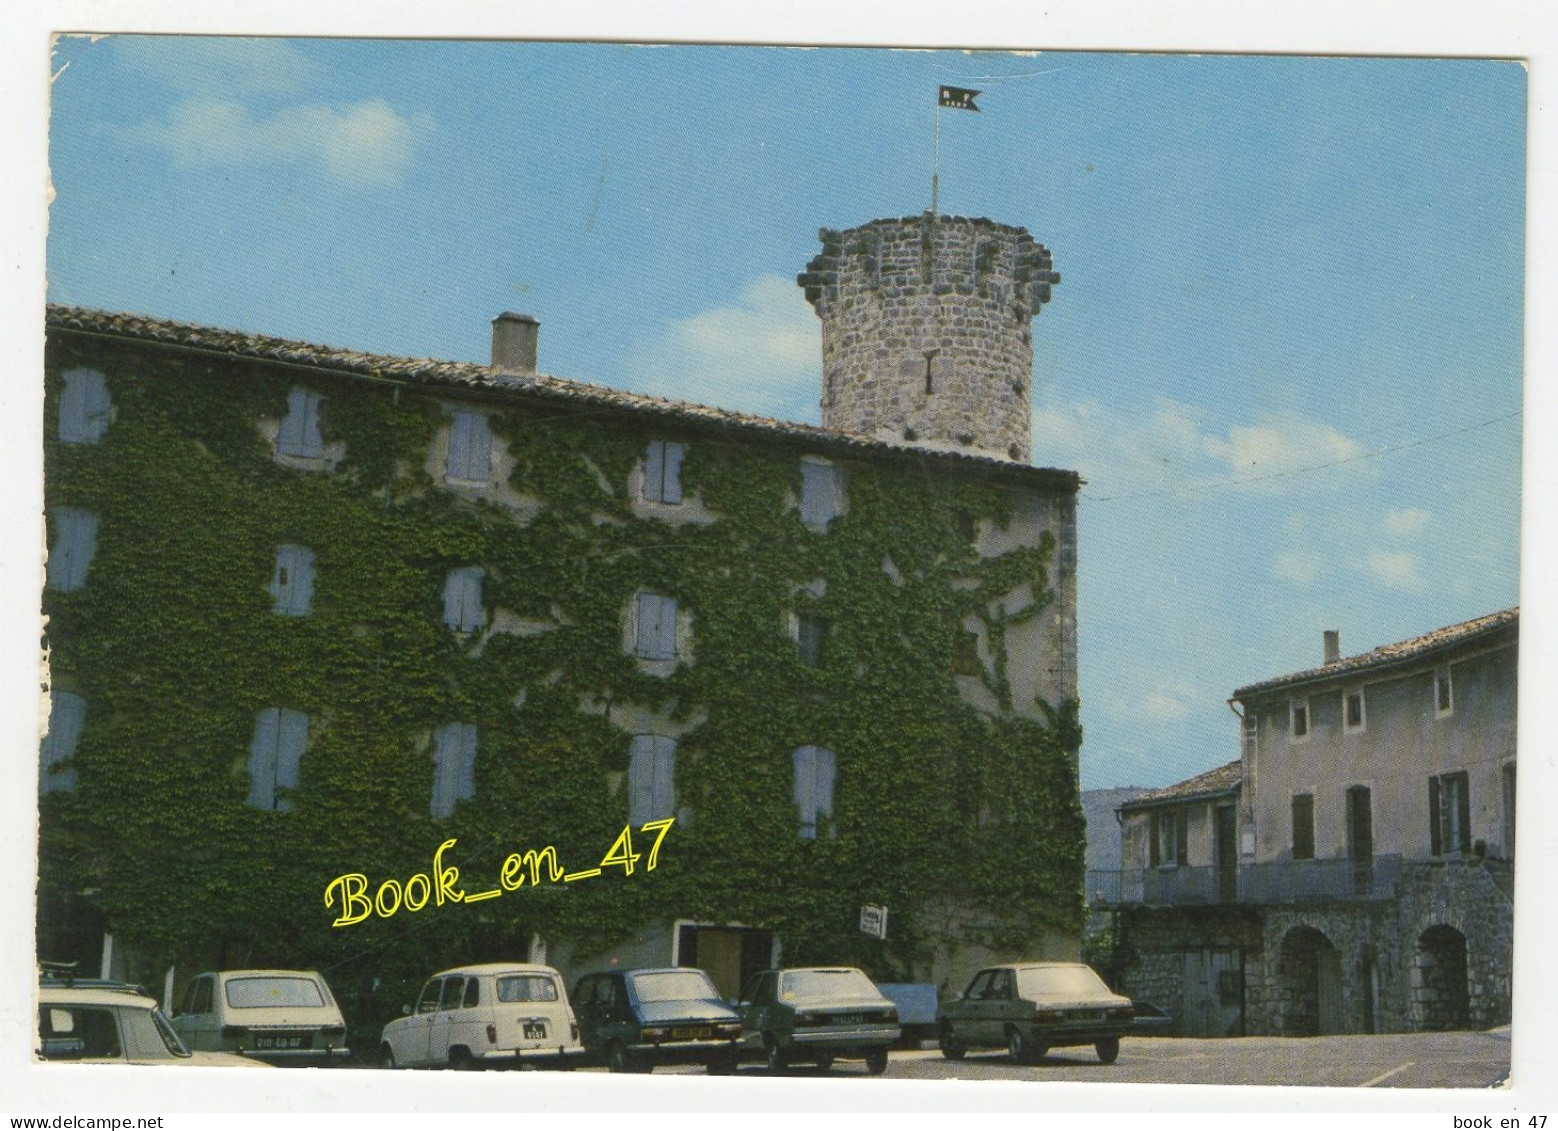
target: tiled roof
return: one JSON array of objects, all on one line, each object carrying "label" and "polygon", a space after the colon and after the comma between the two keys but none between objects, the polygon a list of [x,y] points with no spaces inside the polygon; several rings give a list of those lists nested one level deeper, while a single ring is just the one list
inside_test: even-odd
[{"label": "tiled roof", "polygon": [[316,368],[350,376],[479,391],[483,394],[568,403],[583,409],[645,414],[736,432],[788,439],[814,447],[864,457],[886,457],[987,473],[1046,489],[1076,491],[1082,482],[1077,472],[1035,467],[992,456],[882,441],[864,435],[631,392],[552,376],[501,373],[483,364],[377,354],[143,316],[49,303],[45,324],[51,329],[152,343],[181,349]]},{"label": "tiled roof", "polygon": [[1131,799],[1119,806],[1120,810],[1226,795],[1239,790],[1242,780],[1242,763],[1238,760],[1229,763],[1169,786],[1146,793]]},{"label": "tiled roof", "polygon": [[1274,678],[1246,686],[1234,692],[1233,698],[1242,699],[1247,696],[1297,684],[1326,679],[1367,669],[1398,664],[1477,639],[1506,628],[1518,628],[1519,611],[1517,607],[1441,628],[1408,640],[1379,647],[1369,652],[1341,659],[1336,662]]}]

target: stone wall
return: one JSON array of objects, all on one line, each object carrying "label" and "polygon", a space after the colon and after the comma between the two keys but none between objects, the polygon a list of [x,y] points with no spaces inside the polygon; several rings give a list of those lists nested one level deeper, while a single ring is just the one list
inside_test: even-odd
[{"label": "stone wall", "polygon": [[1025,230],[981,219],[927,215],[874,222],[843,232],[825,229],[819,234],[824,247],[798,279],[823,324],[824,387],[822,413],[824,426],[896,441],[965,449],[1027,462],[1030,450],[1031,321],[1060,279],[1051,269],[1051,254]]},{"label": "stone wall", "polygon": [[1118,911],[1117,944],[1114,961],[1099,961],[1100,972],[1116,991],[1135,1000],[1146,1000],[1166,1010],[1175,1020],[1175,1035],[1227,1035],[1231,1029],[1248,1028],[1248,1022],[1240,1020],[1241,1004],[1228,998],[1219,1014],[1226,1019],[1214,1025],[1196,1019],[1192,1004],[1194,998],[1216,992],[1216,988],[1186,986],[1187,954],[1211,951],[1231,957],[1234,971],[1242,971],[1234,990],[1244,992],[1243,1013],[1247,1015],[1249,989],[1262,985],[1264,974],[1261,921],[1256,911],[1234,905],[1214,907],[1172,909],[1150,908],[1123,908]]}]

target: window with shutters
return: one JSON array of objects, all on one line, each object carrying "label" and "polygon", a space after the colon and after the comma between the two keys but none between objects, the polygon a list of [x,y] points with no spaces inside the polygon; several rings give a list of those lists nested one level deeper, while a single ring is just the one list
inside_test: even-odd
[{"label": "window with shutters", "polygon": [[309,548],[285,543],[278,548],[273,575],[269,590],[273,600],[273,614],[300,617],[309,615],[314,583],[314,554]]},{"label": "window with shutters", "polygon": [[479,567],[462,567],[449,571],[444,592],[444,623],[456,632],[471,632],[480,630],[485,624],[485,614],[482,599],[482,584],[485,571]]},{"label": "window with shutters", "polygon": [[487,417],[483,414],[456,410],[452,415],[446,464],[446,479],[450,482],[474,485],[487,485],[491,478],[492,437]]},{"label": "window with shutters", "polygon": [[298,711],[281,708],[266,708],[258,713],[249,759],[250,787],[247,804],[253,808],[269,811],[290,811],[292,804],[287,792],[298,786],[300,762],[307,742],[308,720],[306,715]]},{"label": "window with shutters", "polygon": [[1343,707],[1344,733],[1362,733],[1366,728],[1366,707],[1364,691],[1360,688],[1343,693]]},{"label": "window with shutters", "polygon": [[474,767],[478,743],[478,729],[474,724],[454,723],[439,728],[435,734],[434,764],[434,781],[430,804],[430,815],[437,820],[453,814],[457,802],[475,797]]},{"label": "window with shutters", "polygon": [[1151,814],[1149,836],[1149,862],[1152,867],[1177,867],[1184,863],[1187,849],[1187,828],[1182,810],[1175,808],[1153,810]]},{"label": "window with shutters", "polygon": [[1314,859],[1314,811],[1313,796],[1309,794],[1299,794],[1292,797],[1291,810],[1292,858],[1296,860]]},{"label": "window with shutters", "polygon": [[1310,714],[1309,699],[1291,699],[1289,703],[1290,723],[1290,741],[1299,742],[1307,740],[1310,730],[1311,718]]},{"label": "window with shutters", "polygon": [[57,507],[51,511],[55,527],[55,540],[47,563],[46,576],[48,587],[61,592],[77,591],[84,586],[95,551],[98,528],[98,517],[91,512],[74,507]]},{"label": "window with shutters", "polygon": [[77,368],[63,372],[63,386],[59,402],[58,435],[61,442],[71,444],[95,444],[100,441],[110,421],[111,405],[104,375],[97,370]]},{"label": "window with shutters", "polygon": [[843,491],[840,470],[834,464],[821,460],[806,458],[801,461],[801,487],[800,514],[802,522],[814,528],[824,528],[842,512]]},{"label": "window with shutters", "polygon": [[641,495],[644,500],[674,505],[682,502],[681,470],[685,447],[679,442],[653,441],[648,444],[644,466],[644,474]]},{"label": "window with shutters", "polygon": [[280,455],[309,459],[323,457],[324,445],[320,428],[320,412],[323,399],[320,394],[301,387],[293,387],[288,394],[288,407],[279,427],[275,451]]},{"label": "window with shutters", "polygon": [[801,614],[797,619],[797,638],[798,654],[801,664],[811,668],[822,668],[824,657],[824,645],[829,623],[824,619],[813,615]]},{"label": "window with shutters", "polygon": [[678,606],[676,599],[642,591],[635,596],[634,651],[639,658],[653,660],[674,660],[677,656],[676,634]]},{"label": "window with shutters", "polygon": [[[803,746],[793,751],[794,781],[794,800],[799,813],[799,836],[803,839],[815,839],[823,819],[831,817],[836,773],[836,756],[831,750],[814,746]],[[828,828],[830,835],[834,835],[836,831],[829,823]]]},{"label": "window with shutters", "polygon": [[74,768],[66,764],[74,755],[84,723],[86,704],[80,696],[67,691],[53,691],[51,695],[51,704],[48,731],[42,742],[40,753],[40,792],[70,791],[75,788],[76,776]]},{"label": "window with shutters", "polygon": [[1438,856],[1470,853],[1472,840],[1470,826],[1469,785],[1468,773],[1462,771],[1431,777],[1429,807],[1431,827],[1430,846],[1432,855]]},{"label": "window with shutters", "polygon": [[1434,676],[1435,717],[1445,717],[1453,714],[1454,704],[1453,685],[1450,665],[1445,665],[1436,669]]},{"label": "window with shutters", "polygon": [[674,772],[676,741],[667,735],[635,735],[631,741],[629,773],[629,821],[635,825],[675,815]]}]

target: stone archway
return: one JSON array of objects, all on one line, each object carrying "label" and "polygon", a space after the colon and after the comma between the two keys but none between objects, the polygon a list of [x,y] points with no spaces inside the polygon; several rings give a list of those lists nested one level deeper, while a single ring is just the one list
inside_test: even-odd
[{"label": "stone archway", "polygon": [[1466,938],[1460,931],[1447,925],[1436,925],[1425,930],[1418,938],[1412,980],[1412,1006],[1417,1028],[1422,1031],[1439,1031],[1465,1029],[1469,1024],[1469,1003]]},{"label": "stone archway", "polygon": [[1344,1031],[1342,1007],[1342,972],[1340,954],[1327,936],[1312,926],[1296,926],[1287,932],[1281,943],[1278,970],[1279,1008],[1279,1030],[1283,1036],[1310,1036],[1337,1033]]}]

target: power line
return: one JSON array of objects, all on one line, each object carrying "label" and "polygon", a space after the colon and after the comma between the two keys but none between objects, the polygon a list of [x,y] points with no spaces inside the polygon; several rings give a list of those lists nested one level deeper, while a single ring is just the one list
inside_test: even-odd
[{"label": "power line", "polygon": [[1450,438],[1521,416],[1523,409],[1505,415],[1486,420],[1447,432],[1356,455],[1281,472],[1190,486],[1118,495],[1098,496],[1083,493],[1083,497],[1095,502],[1114,501],[1187,494],[1278,479],[1375,458]]}]

